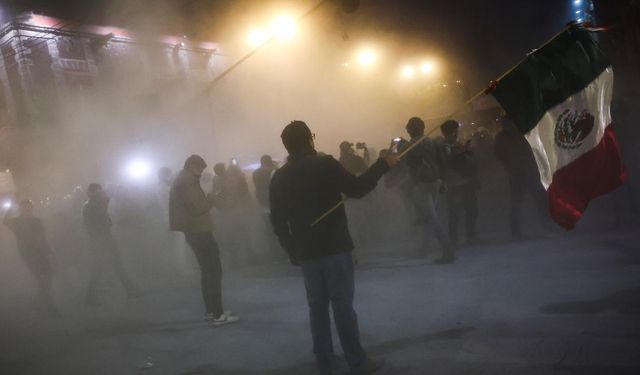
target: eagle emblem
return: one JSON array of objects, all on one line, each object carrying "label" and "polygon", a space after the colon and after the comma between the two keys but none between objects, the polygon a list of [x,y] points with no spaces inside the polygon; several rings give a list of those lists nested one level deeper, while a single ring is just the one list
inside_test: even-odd
[{"label": "eagle emblem", "polygon": [[555,128],[555,142],[558,147],[565,149],[575,149],[581,146],[584,141],[594,128],[595,117],[586,110],[579,111],[572,109],[565,109],[557,120]]}]

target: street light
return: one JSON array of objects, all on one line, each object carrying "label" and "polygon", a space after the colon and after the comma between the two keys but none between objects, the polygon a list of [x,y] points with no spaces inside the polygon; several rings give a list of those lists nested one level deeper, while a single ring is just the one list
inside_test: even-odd
[{"label": "street light", "polygon": [[426,61],[421,64],[420,69],[421,73],[425,75],[429,75],[435,72],[435,67],[436,69],[435,63],[432,61]]},{"label": "street light", "polygon": [[271,25],[271,30],[273,35],[279,39],[284,41],[288,41],[292,40],[297,32],[298,27],[296,21],[293,17],[289,16],[280,16],[273,21]]},{"label": "street light", "polygon": [[268,28],[256,27],[250,30],[247,35],[247,41],[251,47],[256,48],[261,46],[266,43],[272,38],[276,38],[282,41],[289,41],[294,38],[298,30],[298,26],[295,18],[288,16],[279,16],[273,20]]},{"label": "street light", "polygon": [[412,79],[415,75],[416,72],[414,67],[409,65],[405,65],[401,70],[401,75],[406,79]]},{"label": "street light", "polygon": [[370,47],[364,47],[359,50],[356,53],[355,59],[357,64],[363,67],[370,67],[374,65],[378,62],[378,56],[379,58],[378,52],[374,49]]},{"label": "street light", "polygon": [[151,172],[151,167],[149,163],[144,160],[139,159],[131,161],[127,166],[126,171],[130,178],[137,181],[143,180],[150,176]]}]

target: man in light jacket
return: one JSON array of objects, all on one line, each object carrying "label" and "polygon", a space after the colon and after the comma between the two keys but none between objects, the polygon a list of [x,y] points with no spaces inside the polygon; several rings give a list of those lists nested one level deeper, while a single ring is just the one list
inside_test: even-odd
[{"label": "man in light jacket", "polygon": [[211,321],[214,326],[219,326],[237,322],[239,318],[224,312],[222,304],[222,294],[221,290],[222,272],[218,245],[213,234],[213,223],[210,212],[214,205],[215,196],[205,194],[200,184],[200,178],[207,165],[203,158],[197,155],[192,155],[185,161],[184,168],[171,185],[169,200],[169,208],[170,230],[184,233],[186,241],[194,253],[200,266],[202,294],[206,309],[205,320]]}]

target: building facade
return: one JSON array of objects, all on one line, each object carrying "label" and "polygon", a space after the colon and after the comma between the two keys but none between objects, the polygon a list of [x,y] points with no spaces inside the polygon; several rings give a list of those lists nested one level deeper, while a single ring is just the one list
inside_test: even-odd
[{"label": "building facade", "polygon": [[80,92],[112,83],[114,75],[129,71],[138,80],[142,74],[146,80],[160,84],[207,84],[220,70],[225,62],[218,45],[214,43],[189,41],[186,37],[165,36],[159,37],[141,37],[128,30],[112,27],[84,25],[27,12],[0,26],[0,168],[19,168],[20,150],[15,150],[21,139],[37,137],[39,133],[48,131],[60,119],[58,99],[68,92]]}]

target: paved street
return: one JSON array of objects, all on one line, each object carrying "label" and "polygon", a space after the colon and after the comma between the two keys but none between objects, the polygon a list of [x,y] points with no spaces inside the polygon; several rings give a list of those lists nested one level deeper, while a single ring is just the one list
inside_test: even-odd
[{"label": "paved street", "polygon": [[[640,369],[640,254],[634,231],[599,234],[565,235],[516,243],[498,242],[461,250],[459,263],[452,266],[433,266],[427,258],[375,258],[362,261],[357,274],[357,304],[364,343],[371,354],[387,358],[387,365],[382,374],[638,374]],[[14,300],[14,305],[3,310],[0,355],[0,372],[4,374],[236,374],[313,374],[313,364],[303,288],[297,269],[289,266],[271,266],[228,273],[225,286],[227,306],[243,318],[240,324],[214,329],[201,320],[199,291],[195,280],[185,280],[164,288],[160,283],[151,284],[143,298],[126,302],[115,288],[106,306],[99,309],[82,308],[74,312],[73,307],[82,305],[71,300],[62,302],[63,318],[43,320],[25,307],[26,296],[3,293]]]}]

